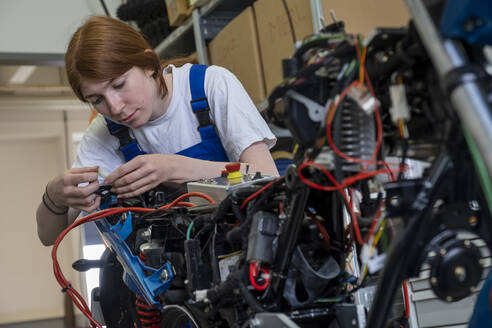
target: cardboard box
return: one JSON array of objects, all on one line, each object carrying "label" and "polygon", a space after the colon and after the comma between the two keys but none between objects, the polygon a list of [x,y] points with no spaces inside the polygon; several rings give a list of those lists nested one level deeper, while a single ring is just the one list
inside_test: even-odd
[{"label": "cardboard box", "polygon": [[[288,18],[282,0],[259,0],[254,3],[254,7],[256,16],[267,96],[282,80],[282,59],[291,57],[294,52],[294,42]],[[361,33],[365,35],[375,27],[397,27],[407,25],[410,16],[403,1],[393,0],[322,0],[323,14],[326,25],[333,23],[329,14],[330,9],[334,10],[336,18],[345,22],[346,31],[350,33]],[[286,0],[294,27],[296,41],[301,41],[313,33],[313,23],[309,0]]]},{"label": "cardboard box", "polygon": [[169,22],[169,26],[178,26],[182,24],[186,19],[190,13],[187,0],[166,0],[166,5]]},{"label": "cardboard box", "polygon": [[259,103],[265,99],[265,89],[262,70],[254,11],[252,7],[248,7],[240,14],[235,18],[210,42],[208,46],[211,64],[222,66],[228,69],[236,75],[254,102]]},{"label": "cardboard box", "polygon": [[188,0],[189,6],[190,7],[201,7],[208,3],[211,0]]},{"label": "cardboard box", "polygon": [[410,19],[410,15],[404,1],[392,0],[322,0],[324,18],[327,25],[332,23],[329,13],[331,8],[334,12],[337,20],[344,21],[347,33],[360,34],[366,35],[376,27],[400,27],[407,26]]},{"label": "cardboard box", "polygon": [[[282,0],[258,0],[254,5],[258,28],[259,41],[264,72],[267,95],[282,81],[282,59],[288,58],[292,56],[294,52],[294,42],[291,29],[285,9]],[[297,40],[302,40],[307,36],[313,34],[313,26],[309,0],[285,0],[291,16],[295,34]]]}]

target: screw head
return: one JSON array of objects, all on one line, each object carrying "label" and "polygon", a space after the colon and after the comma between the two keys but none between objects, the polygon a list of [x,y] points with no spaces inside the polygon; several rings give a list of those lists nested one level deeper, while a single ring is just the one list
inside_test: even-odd
[{"label": "screw head", "polygon": [[469,219],[469,223],[471,226],[475,226],[478,222],[478,220],[476,216],[471,216]]},{"label": "screw head", "polygon": [[466,273],[466,268],[462,266],[456,266],[454,270],[454,274],[458,281],[463,282],[466,280],[467,272]]},{"label": "screw head", "polygon": [[169,270],[165,269],[161,272],[160,278],[163,280],[168,280],[170,276],[168,271]]}]

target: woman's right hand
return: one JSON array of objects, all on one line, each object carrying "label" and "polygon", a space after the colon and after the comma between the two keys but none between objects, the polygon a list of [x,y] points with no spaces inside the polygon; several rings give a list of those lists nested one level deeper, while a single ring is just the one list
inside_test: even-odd
[{"label": "woman's right hand", "polygon": [[[95,194],[99,187],[98,174],[98,167],[91,167],[73,168],[56,177],[47,184],[47,191],[49,196],[56,206],[61,207],[66,207],[66,206],[89,212],[96,210],[99,207],[101,199],[99,195]],[[88,183],[88,185],[81,187],[77,186],[82,183]]]}]

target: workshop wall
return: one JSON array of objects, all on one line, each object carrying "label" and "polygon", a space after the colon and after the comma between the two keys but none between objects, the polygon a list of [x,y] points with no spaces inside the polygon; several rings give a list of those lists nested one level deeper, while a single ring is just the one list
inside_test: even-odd
[{"label": "workshop wall", "polygon": [[[0,197],[2,204],[0,238],[0,266],[2,270],[0,282],[0,325],[10,323],[57,318],[64,318],[64,297],[52,273],[51,248],[42,246],[37,235],[35,214],[48,177],[54,176],[67,169],[67,165],[74,153],[74,149],[70,146],[72,133],[86,129],[90,111],[81,110],[67,114],[60,110],[37,110],[27,105],[23,109],[20,101],[10,109],[0,106],[0,152],[2,156],[2,170],[0,170]],[[75,287],[83,292],[81,275],[71,269],[71,263],[81,257],[80,231],[75,231],[64,240],[59,251],[60,262],[65,274]]]}]

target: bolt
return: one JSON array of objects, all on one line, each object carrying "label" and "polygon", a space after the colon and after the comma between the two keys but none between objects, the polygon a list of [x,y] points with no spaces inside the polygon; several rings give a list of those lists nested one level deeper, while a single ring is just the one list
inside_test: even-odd
[{"label": "bolt", "polygon": [[454,299],[450,296],[446,296],[446,298],[445,298],[447,302],[452,302],[453,300]]},{"label": "bolt", "polygon": [[473,216],[472,215],[469,219],[469,223],[471,226],[475,226],[476,225],[478,221],[477,217]]},{"label": "bolt", "polygon": [[438,281],[439,280],[435,277],[431,277],[431,279],[430,280],[432,285],[436,285]]},{"label": "bolt", "polygon": [[169,270],[165,269],[161,272],[160,278],[162,279],[160,280],[164,280],[167,281],[168,280],[170,276],[168,271]]},{"label": "bolt", "polygon": [[472,18],[470,18],[465,21],[464,20],[463,26],[463,30],[467,32],[472,32],[476,27],[476,23],[474,19]]},{"label": "bolt", "polygon": [[467,274],[466,269],[462,266],[457,266],[454,270],[454,274],[457,279],[459,282],[463,282],[466,280],[466,276]]},{"label": "bolt", "polygon": [[483,26],[484,22],[481,18],[475,17],[469,17],[468,19],[464,21],[463,26],[463,30],[467,32],[471,32],[480,27]]},{"label": "bolt", "polygon": [[470,240],[466,240],[465,239],[464,244],[466,248],[470,248],[471,247],[471,243]]},{"label": "bolt", "polygon": [[442,249],[441,249],[439,253],[443,256],[446,255],[447,252],[445,248],[444,248]]}]

